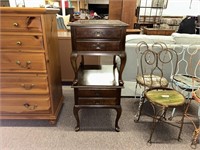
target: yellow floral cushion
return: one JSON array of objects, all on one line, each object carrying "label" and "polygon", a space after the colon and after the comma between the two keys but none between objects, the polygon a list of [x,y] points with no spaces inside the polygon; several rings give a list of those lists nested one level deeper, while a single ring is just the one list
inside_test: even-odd
[{"label": "yellow floral cushion", "polygon": [[166,78],[162,77],[162,78],[159,76],[155,75],[149,76],[151,75],[144,75],[144,79],[142,76],[138,75],[136,78],[137,83],[138,83],[144,86],[151,87],[166,87],[168,86],[168,82]]}]

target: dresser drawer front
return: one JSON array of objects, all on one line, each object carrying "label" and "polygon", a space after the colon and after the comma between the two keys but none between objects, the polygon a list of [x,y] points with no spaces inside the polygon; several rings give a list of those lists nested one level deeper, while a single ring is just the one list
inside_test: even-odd
[{"label": "dresser drawer front", "polygon": [[5,15],[1,16],[1,31],[7,31],[12,32],[16,31],[23,32],[42,32],[41,17],[39,16],[3,16]]},{"label": "dresser drawer front", "polygon": [[37,76],[31,75],[33,76],[26,75],[28,76],[24,75],[10,74],[12,75],[1,75],[1,79],[0,92],[2,94],[49,94],[49,92],[47,78],[46,76]]},{"label": "dresser drawer front", "polygon": [[116,98],[86,98],[80,97],[78,100],[78,104],[76,105],[117,105],[118,103],[118,102]]},{"label": "dresser drawer front", "polygon": [[75,33],[76,31],[76,38],[88,38],[103,39],[120,39],[122,34],[122,30],[119,28],[90,28],[78,27],[80,28],[76,28]]},{"label": "dresser drawer front", "polygon": [[122,50],[120,48],[120,41],[97,41],[99,42],[95,41],[77,41],[76,44],[76,49],[80,51],[118,51]]},{"label": "dresser drawer front", "polygon": [[102,90],[98,89],[94,89],[90,90],[79,89],[78,92],[78,96],[81,97],[115,97],[119,94],[120,90],[118,89],[111,89],[107,90],[109,89],[105,90],[104,89]]},{"label": "dresser drawer front", "polygon": [[36,113],[50,113],[51,108],[50,105],[50,99],[48,95],[1,95],[1,99],[0,104],[1,102],[0,113],[3,114],[19,114]]},{"label": "dresser drawer front", "polygon": [[1,54],[1,66],[0,71],[3,72],[11,72],[9,71],[16,72],[27,72],[42,73],[46,73],[46,67],[44,53],[28,53],[18,52],[14,53],[10,52],[4,52],[2,53]]},{"label": "dresser drawer front", "polygon": [[22,36],[14,35],[2,35],[1,38],[1,48],[4,49],[30,49],[28,50],[32,49],[43,50],[44,48],[43,37],[39,35],[20,35]]}]

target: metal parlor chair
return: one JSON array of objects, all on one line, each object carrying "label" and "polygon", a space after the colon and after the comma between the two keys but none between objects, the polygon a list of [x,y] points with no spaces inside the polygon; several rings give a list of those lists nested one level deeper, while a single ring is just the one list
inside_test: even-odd
[{"label": "metal parlor chair", "polygon": [[[154,53],[147,53],[150,52],[151,52],[149,45],[145,42],[142,41],[137,44],[136,55],[137,53],[137,73],[136,78],[135,95],[135,99],[137,94],[138,88],[139,88],[143,91],[151,87],[168,87],[169,81],[168,83],[168,79],[166,79],[163,75],[162,80],[160,77],[160,75],[153,74],[151,79],[151,77],[150,72],[152,68],[154,68],[156,64],[155,65],[155,60],[156,58],[152,55],[150,55]],[[141,92],[140,97],[140,101],[139,105],[138,110],[135,116],[135,121],[138,121],[140,116],[142,104],[144,103],[144,98],[143,100],[144,94],[145,93]],[[163,49],[163,45],[166,49],[168,47],[163,43],[154,43],[151,47],[155,50],[159,51]],[[148,52],[144,55],[145,51]],[[162,81],[160,84],[160,78]],[[144,60],[147,59],[146,61]],[[147,64],[149,65],[144,65]],[[141,66],[142,65],[144,66]]]},{"label": "metal parlor chair", "polygon": [[[188,46],[182,46],[182,48],[178,48],[180,49],[175,48],[178,52],[179,58],[178,65],[177,69],[178,68],[176,73],[172,78],[173,87],[180,91],[185,95],[187,99],[187,103],[189,103],[187,110],[187,113],[192,100],[195,100],[199,103],[193,103],[197,105],[198,105],[198,117],[200,122],[200,99],[199,101],[200,89],[200,48],[195,45],[190,45]],[[191,121],[195,128],[193,134],[191,146],[192,148],[196,148],[197,143],[197,139],[200,133],[200,129],[195,123],[190,114],[186,113],[186,117]],[[174,107],[172,114],[170,118],[171,119],[174,117],[175,111],[176,110]]]},{"label": "metal parlor chair", "polygon": [[187,105],[186,112],[186,116],[192,123],[194,127],[194,129],[192,137],[191,148],[196,149],[198,141],[198,138],[200,134],[200,86],[199,88],[193,91],[192,92],[192,97],[189,101],[190,104],[192,100],[195,100],[199,106],[198,109],[198,122],[199,120],[198,127],[195,122],[187,113],[188,109],[189,111],[189,106],[191,105]]},{"label": "metal parlor chair", "polygon": [[[139,83],[142,81],[138,81],[138,77],[137,80],[138,84],[145,85],[145,87],[148,81],[148,88],[144,90],[142,95],[143,95],[140,102],[138,111],[136,117],[135,122],[138,122],[140,118],[142,109],[144,104],[144,101],[148,101],[151,105],[152,106],[153,114],[149,115],[153,118],[153,124],[148,143],[152,143],[152,137],[156,127],[158,123],[162,121],[172,125],[179,128],[178,140],[180,140],[181,133],[182,131],[185,114],[185,98],[183,94],[172,88],[167,87],[168,83],[166,78],[165,77],[166,75],[170,77],[170,76],[174,74],[176,70],[176,66],[178,61],[178,56],[176,52],[172,49],[167,48],[167,45],[163,46],[163,44],[159,44],[157,43],[152,45],[152,49],[148,49],[150,48],[143,42],[144,43],[141,43],[146,45],[146,51],[145,49],[142,53],[141,51],[140,63],[141,75],[141,80],[145,83]],[[181,122],[177,124],[173,122],[169,122],[166,118],[167,111],[171,108],[175,108],[176,107],[180,107],[183,109],[181,117]],[[170,74],[168,73],[171,72]]]},{"label": "metal parlor chair", "polygon": [[[199,48],[195,45],[190,45],[188,46],[184,46],[174,47],[174,50],[177,51],[179,59],[177,65],[177,70],[176,72],[171,78],[173,88],[179,91],[185,95],[186,97],[187,102],[189,102],[191,98],[192,91],[194,91],[200,87],[200,48]],[[171,117],[168,119],[172,120],[176,109],[174,107]]]},{"label": "metal parlor chair", "polygon": [[[199,123],[198,126],[195,124],[193,120],[191,120],[194,126],[194,130],[192,140],[191,146],[192,148],[196,148],[198,141],[197,141],[200,134],[200,105],[198,108],[198,119]],[[198,89],[192,92],[192,97],[198,104],[199,106],[200,104],[200,86]],[[200,143],[200,138],[199,141]]]}]

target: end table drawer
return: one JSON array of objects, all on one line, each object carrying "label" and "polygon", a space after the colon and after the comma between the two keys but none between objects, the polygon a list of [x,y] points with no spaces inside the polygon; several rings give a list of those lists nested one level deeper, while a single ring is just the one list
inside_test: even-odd
[{"label": "end table drawer", "polygon": [[77,41],[76,44],[76,48],[80,51],[120,51],[120,41],[80,41],[82,42]]},{"label": "end table drawer", "polygon": [[120,91],[116,90],[118,89],[104,90],[95,89],[97,90],[93,89],[94,90],[84,90],[80,89],[82,90],[78,90],[78,96],[81,97],[112,97],[118,95],[119,92],[120,94]]},{"label": "end table drawer", "polygon": [[78,100],[78,105],[117,105],[117,98],[86,98],[80,97]]},{"label": "end table drawer", "polygon": [[118,28],[89,28],[79,27],[81,28],[76,28],[76,38],[90,38],[105,39],[105,38],[108,39],[120,39],[122,34],[122,29]]}]

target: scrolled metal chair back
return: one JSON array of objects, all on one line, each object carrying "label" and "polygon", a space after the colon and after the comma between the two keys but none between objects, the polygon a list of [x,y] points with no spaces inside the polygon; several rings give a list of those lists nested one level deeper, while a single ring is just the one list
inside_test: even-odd
[{"label": "scrolled metal chair back", "polygon": [[[162,87],[163,78],[167,78],[170,79],[170,76],[174,74],[177,68],[178,56],[175,50],[168,48],[166,44],[164,43],[154,43],[149,49],[149,47],[146,43],[142,42],[141,42],[139,46],[139,51],[141,55],[140,60],[140,68],[141,72],[144,82],[149,82],[150,84],[149,88],[150,87]],[[141,48],[141,46],[145,46],[147,48],[146,49],[142,51]],[[160,83],[156,85],[152,85],[156,83]]]}]

